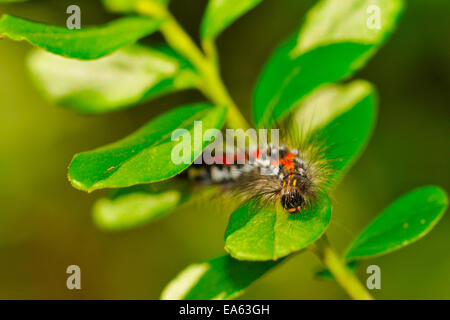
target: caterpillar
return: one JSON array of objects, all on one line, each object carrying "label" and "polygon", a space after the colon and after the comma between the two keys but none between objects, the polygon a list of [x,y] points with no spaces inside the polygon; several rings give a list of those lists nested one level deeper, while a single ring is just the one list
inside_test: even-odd
[{"label": "caterpillar", "polygon": [[[212,164],[194,164],[186,171],[189,179],[205,185],[219,185],[245,200],[254,200],[264,205],[280,203],[283,209],[290,214],[297,214],[311,207],[318,198],[321,192],[325,192],[326,186],[330,183],[331,171],[328,160],[324,158],[324,148],[318,143],[310,139],[303,139],[303,142],[298,142],[296,147],[292,147],[294,139],[290,139],[291,142],[283,143],[279,145],[267,144],[252,151],[246,150],[231,158],[220,155],[214,157]],[[243,164],[236,164],[237,157],[245,158]]]}]

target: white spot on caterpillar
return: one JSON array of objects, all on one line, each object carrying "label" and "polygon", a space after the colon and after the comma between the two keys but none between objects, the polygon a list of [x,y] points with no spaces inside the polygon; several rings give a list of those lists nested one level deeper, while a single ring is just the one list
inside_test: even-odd
[{"label": "white spot on caterpillar", "polygon": [[217,167],[212,167],[211,172],[211,178],[214,182],[218,183],[223,181],[229,179],[229,173],[227,168],[223,168],[223,170],[221,170]]},{"label": "white spot on caterpillar", "polygon": [[236,180],[241,175],[241,171],[235,166],[231,166],[230,169],[230,174],[232,179]]}]

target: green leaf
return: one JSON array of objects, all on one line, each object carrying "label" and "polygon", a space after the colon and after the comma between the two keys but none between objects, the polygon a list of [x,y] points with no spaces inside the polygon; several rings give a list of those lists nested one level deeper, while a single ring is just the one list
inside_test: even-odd
[{"label": "green leaf", "polygon": [[310,128],[310,132],[302,130],[302,134],[311,135],[314,142],[325,147],[324,159],[330,160],[329,165],[333,172],[331,188],[337,183],[361,154],[365,148],[373,131],[376,122],[377,100],[374,88],[367,81],[357,80],[345,85],[327,85],[317,90],[304,101],[295,116],[300,128]]},{"label": "green leaf", "polygon": [[105,198],[98,200],[93,208],[94,212],[94,221],[96,225],[105,230],[122,230],[137,226],[158,218],[162,215],[176,208],[180,201],[181,195],[176,191],[170,190],[165,192],[150,194],[143,192],[136,192],[127,194],[113,200]]},{"label": "green leaf", "polygon": [[291,40],[278,49],[269,61],[263,71],[257,84],[254,95],[253,106],[255,121],[257,125],[271,125],[271,119],[279,120],[295,107],[298,103],[315,89],[324,84],[336,82],[348,76],[360,66],[359,59],[371,51],[373,46],[363,44],[351,43],[340,43],[317,48],[293,59],[289,57],[291,51],[295,48],[296,42]]},{"label": "green leaf", "polygon": [[214,300],[233,299],[243,293],[243,290],[269,270],[276,266],[281,261],[275,262],[247,262],[235,260],[228,256],[223,256],[218,258],[208,261],[191,265],[184,270],[171,282],[166,287],[161,295],[161,299],[166,300],[179,300],[183,299],[188,300]]},{"label": "green leaf", "polygon": [[[348,248],[344,257],[350,269],[354,272],[358,265],[358,260],[371,258],[380,256],[402,248],[420,239],[430,232],[442,217],[448,206],[448,198],[444,190],[436,186],[425,186],[412,191],[399,198],[389,206],[363,231],[358,236]],[[327,279],[333,279],[333,277],[327,269],[323,269],[315,272],[315,276]]]},{"label": "green leaf", "polygon": [[[353,42],[369,44],[379,44],[383,42],[393,30],[397,23],[404,6],[403,0],[323,0],[316,4],[307,14],[303,26],[298,35],[296,53],[300,54],[310,50],[316,47],[339,42]],[[379,23],[377,26],[377,19]]]},{"label": "green leaf", "polygon": [[[125,13],[129,13],[136,12],[136,6],[138,2],[142,2],[142,0],[102,0],[103,4],[109,11],[114,12]],[[169,1],[170,0],[148,0],[146,1],[151,1],[160,4],[167,5]]]},{"label": "green leaf", "polygon": [[[300,31],[277,49],[266,65],[255,88],[253,103],[254,118],[257,125],[270,125],[272,120],[281,118],[292,110],[298,103],[315,89],[323,84],[336,82],[346,78],[362,67],[375,52],[391,32],[402,10],[402,0],[347,0],[344,5],[340,0],[325,0],[320,2],[310,11]],[[371,15],[366,12],[369,5],[376,5],[380,8],[382,23],[380,29],[373,30],[369,29],[366,24]]]},{"label": "green leaf", "polygon": [[209,0],[201,25],[201,38],[204,40],[213,40],[225,29],[241,16],[252,9],[263,1],[261,0]]},{"label": "green leaf", "polygon": [[114,231],[123,230],[138,226],[154,220],[172,211],[187,199],[189,194],[188,184],[183,181],[176,181],[176,184],[173,179],[166,182],[168,183],[161,183],[135,186],[127,188],[114,190],[109,197],[100,198],[94,205],[93,210],[93,219],[95,224],[101,229],[107,231]]},{"label": "green leaf", "polygon": [[[168,112],[151,121],[136,132],[121,140],[103,147],[90,151],[76,154],[69,167],[69,179],[73,186],[81,190],[90,191],[103,188],[116,188],[125,187],[137,184],[156,182],[171,178],[185,169],[198,157],[209,142],[203,140],[197,131],[221,128],[226,114],[226,107],[216,107],[206,104],[195,104],[175,109]],[[171,154],[175,146],[181,146],[186,138],[191,151],[185,154],[191,158],[181,163],[175,163],[172,159]],[[184,134],[173,132],[177,129],[187,129]],[[173,133],[179,141],[172,141]],[[197,132],[194,136],[194,127]],[[195,123],[193,121],[203,121]]]},{"label": "green leaf", "polygon": [[156,220],[170,213],[177,211],[181,206],[200,198],[210,199],[217,191],[214,187],[205,187],[195,190],[188,180],[175,178],[159,183],[133,186],[128,188],[118,189],[113,190],[109,196],[101,198],[94,203],[93,212],[93,219],[95,224],[101,229],[105,231],[120,231],[140,226]]},{"label": "green leaf", "polygon": [[143,100],[153,98],[173,91],[195,87],[197,80],[197,76],[189,64],[166,47],[156,48],[149,48],[137,45],[132,45],[100,59],[89,61],[82,61],[75,59],[69,59],[40,50],[33,51],[28,60],[28,65],[36,84],[49,100],[80,112],[89,113],[102,113],[112,111],[136,104]]},{"label": "green leaf", "polygon": [[318,239],[325,231],[330,221],[331,213],[331,204],[328,198],[324,196],[310,208],[304,211],[300,214],[289,214],[278,207],[275,208],[267,207],[261,209],[249,203],[243,205],[232,214],[225,235],[225,250],[234,258],[239,260],[258,261],[276,260],[297,251],[303,249]]},{"label": "green leaf", "polygon": [[345,255],[345,259],[349,261],[369,258],[379,256],[402,248],[420,239],[430,232],[442,217],[448,205],[448,199],[445,191],[436,186],[425,186],[408,193],[399,198],[391,204],[367,227],[362,231],[349,247]]},{"label": "green leaf", "polygon": [[5,14],[0,20],[0,35],[5,36],[17,41],[25,40],[34,45],[56,54],[72,58],[85,59],[96,59],[109,54],[120,48],[133,43],[157,30],[161,20],[147,18],[138,16],[121,18],[102,26],[89,28],[84,28],[77,30],[70,30],[65,27],[53,26],[35,22]]}]

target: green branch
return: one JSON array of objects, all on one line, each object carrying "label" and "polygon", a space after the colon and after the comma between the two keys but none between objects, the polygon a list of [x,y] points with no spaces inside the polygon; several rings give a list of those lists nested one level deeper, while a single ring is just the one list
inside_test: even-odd
[{"label": "green branch", "polygon": [[213,59],[208,59],[165,7],[154,2],[143,0],[137,4],[137,10],[140,14],[152,17],[160,17],[165,19],[161,25],[160,30],[164,36],[169,45],[180,54],[187,58],[197,70],[203,79],[203,83],[200,89],[211,101],[218,105],[224,105],[228,107],[227,118],[227,123],[229,127],[236,129],[241,128],[247,130],[250,126],[230,96],[220,76],[217,64],[213,55]]},{"label": "green branch", "polygon": [[212,63],[216,66],[217,70],[220,70],[219,59],[217,48],[213,40],[205,40],[203,41],[202,42],[202,48],[206,55]]},{"label": "green branch", "polygon": [[352,271],[350,271],[345,263],[341,258],[330,246],[325,234],[323,237],[310,246],[310,250],[314,253],[329,270],[332,274],[338,283],[348,294],[352,299],[359,300],[373,300],[373,298],[363,285],[361,284]]}]

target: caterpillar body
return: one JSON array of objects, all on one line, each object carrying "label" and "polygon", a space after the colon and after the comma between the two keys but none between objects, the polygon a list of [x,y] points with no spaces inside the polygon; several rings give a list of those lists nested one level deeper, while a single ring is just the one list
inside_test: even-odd
[{"label": "caterpillar body", "polygon": [[[301,144],[306,147],[294,148],[284,143],[279,146],[268,144],[250,152],[246,150],[233,157],[219,156],[214,157],[212,165],[194,164],[186,171],[189,179],[205,185],[213,184],[222,186],[226,189],[231,191],[239,197],[248,200],[257,200],[265,205],[274,204],[279,201],[284,210],[291,214],[299,213],[311,207],[325,187],[329,180],[330,172],[328,162],[323,159],[321,149],[311,143]],[[240,158],[246,160],[241,164],[237,164],[235,159]]]}]

